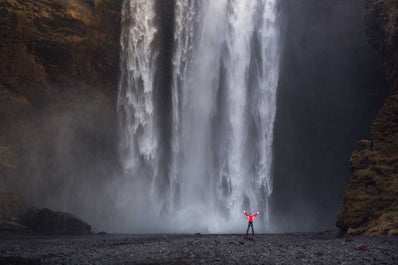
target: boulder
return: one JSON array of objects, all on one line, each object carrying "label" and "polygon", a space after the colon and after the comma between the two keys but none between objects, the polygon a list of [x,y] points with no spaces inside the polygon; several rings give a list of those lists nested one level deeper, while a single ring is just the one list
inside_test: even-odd
[{"label": "boulder", "polygon": [[31,228],[36,232],[48,234],[86,234],[90,233],[91,229],[90,225],[73,215],[68,213],[55,211],[46,208],[40,209],[32,208],[27,211],[23,217],[22,222],[25,225]]}]

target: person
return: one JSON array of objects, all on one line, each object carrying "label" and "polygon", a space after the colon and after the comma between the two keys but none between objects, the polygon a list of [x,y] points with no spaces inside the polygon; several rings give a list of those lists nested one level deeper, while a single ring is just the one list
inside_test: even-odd
[{"label": "person", "polygon": [[258,211],[257,213],[253,215],[254,214],[250,213],[249,214],[244,210],[243,212],[246,216],[248,220],[248,226],[246,234],[247,237],[248,235],[248,233],[251,226],[252,231],[252,235],[254,236],[254,232],[253,223],[256,216],[260,214],[259,213]]}]

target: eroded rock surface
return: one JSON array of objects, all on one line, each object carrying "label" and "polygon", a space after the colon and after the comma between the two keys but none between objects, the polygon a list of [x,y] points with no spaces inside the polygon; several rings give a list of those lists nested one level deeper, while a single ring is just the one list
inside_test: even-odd
[{"label": "eroded rock surface", "polygon": [[366,0],[366,6],[367,10],[366,17],[367,31],[370,43],[379,53],[385,61],[387,77],[390,85],[390,94],[372,126],[372,131],[370,139],[360,141],[350,160],[352,171],[349,184],[345,192],[344,203],[338,214],[337,225],[340,229],[352,234],[381,235],[398,235],[398,229],[398,2],[386,0]]},{"label": "eroded rock surface", "polygon": [[[88,184],[94,178],[98,186],[106,186],[100,181],[109,177],[111,168],[108,164],[115,164],[113,159],[116,155],[116,101],[118,72],[120,25],[120,1],[100,0],[5,0],[0,3],[0,185],[10,187],[25,197],[31,204],[69,211],[79,208],[73,199],[87,196]],[[66,202],[62,207],[60,201]],[[92,186],[91,189],[100,189]]]}]

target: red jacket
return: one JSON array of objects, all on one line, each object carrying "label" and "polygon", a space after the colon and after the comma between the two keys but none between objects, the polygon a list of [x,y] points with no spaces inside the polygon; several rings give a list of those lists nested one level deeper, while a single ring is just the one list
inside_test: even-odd
[{"label": "red jacket", "polygon": [[254,214],[248,214],[245,210],[244,213],[245,214],[247,218],[249,223],[253,223],[255,218],[259,213],[257,211],[257,213],[253,215]]}]

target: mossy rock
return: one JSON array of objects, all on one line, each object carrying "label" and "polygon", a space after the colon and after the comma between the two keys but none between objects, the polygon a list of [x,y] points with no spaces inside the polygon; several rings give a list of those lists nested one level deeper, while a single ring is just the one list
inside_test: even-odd
[{"label": "mossy rock", "polygon": [[365,234],[374,236],[381,235],[390,235],[397,234],[398,202],[398,75],[398,1],[384,0],[366,0],[365,24],[369,42],[379,53],[385,61],[387,78],[390,86],[390,94],[372,126],[372,133],[370,139],[361,141],[352,155],[350,161],[352,172],[345,194],[344,203],[338,214],[336,225],[342,230],[354,234]]},{"label": "mossy rock", "polygon": [[398,114],[398,91],[387,99],[376,120],[373,125],[371,140],[366,140],[359,143],[350,160],[352,171],[352,175],[346,190],[343,207],[339,211],[336,224],[341,230],[353,234],[364,234],[374,236],[396,234],[398,221]]}]

